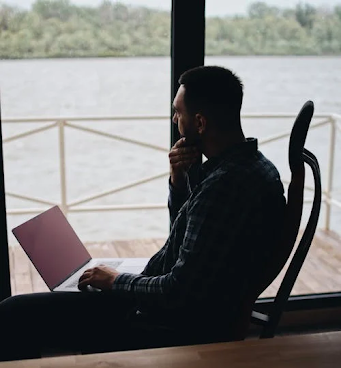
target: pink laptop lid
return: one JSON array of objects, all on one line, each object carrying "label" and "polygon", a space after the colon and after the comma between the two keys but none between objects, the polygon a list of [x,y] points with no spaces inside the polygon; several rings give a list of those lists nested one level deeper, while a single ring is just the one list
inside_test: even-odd
[{"label": "pink laptop lid", "polygon": [[14,235],[38,271],[51,291],[91,259],[90,255],[58,206],[55,206],[22,224],[12,230]]}]

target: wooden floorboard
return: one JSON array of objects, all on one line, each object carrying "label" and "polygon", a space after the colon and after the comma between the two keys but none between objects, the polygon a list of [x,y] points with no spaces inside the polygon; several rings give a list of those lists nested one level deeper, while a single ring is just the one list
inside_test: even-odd
[{"label": "wooden floorboard", "polygon": [[[310,251],[293,289],[292,295],[295,295],[341,291],[341,238],[334,233],[318,230],[315,235]],[[13,295],[34,292],[49,291],[38,273],[32,265],[23,251],[19,246],[12,246],[10,250],[11,284]],[[93,257],[150,257],[159,249],[163,246],[165,239],[142,239],[138,240],[105,242],[97,244],[86,244],[87,249]],[[274,296],[287,266],[286,265],[280,274],[273,283],[260,297]]]}]

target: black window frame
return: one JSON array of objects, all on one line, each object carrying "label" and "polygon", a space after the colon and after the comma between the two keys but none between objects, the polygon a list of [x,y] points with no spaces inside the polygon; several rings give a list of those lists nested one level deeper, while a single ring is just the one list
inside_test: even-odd
[{"label": "black window frame", "polygon": [[[181,73],[190,68],[202,65],[204,65],[205,53],[205,0],[197,0],[195,3],[190,0],[172,0],[171,21],[171,97],[170,106],[172,106],[172,102],[178,88],[178,80]],[[0,158],[0,212],[2,216],[0,218],[1,237],[0,242],[0,302],[11,295],[10,271],[6,211],[4,169],[2,135],[1,110],[0,111],[0,137],[1,141]],[[324,321],[331,308],[341,315],[341,289],[340,292],[292,296],[289,298],[286,309],[288,313],[294,311],[300,313],[305,313],[312,310],[325,310],[324,317]],[[179,134],[176,126],[170,119],[171,140],[170,145],[172,146],[179,138]],[[260,310],[266,309],[272,302],[274,298],[262,298],[257,301],[256,306]]]}]

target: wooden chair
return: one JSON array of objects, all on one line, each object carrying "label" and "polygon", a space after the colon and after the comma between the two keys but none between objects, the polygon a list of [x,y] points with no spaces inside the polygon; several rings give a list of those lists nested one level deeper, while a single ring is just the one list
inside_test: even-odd
[{"label": "wooden chair", "polygon": [[[270,268],[265,272],[261,280],[257,280],[244,304],[241,318],[238,322],[239,326],[236,326],[236,340],[245,338],[251,322],[262,326],[260,338],[269,338],[274,336],[280,319],[288,299],[308,252],[315,233],[319,217],[321,204],[321,179],[318,161],[314,155],[304,147],[307,134],[314,110],[314,105],[312,101],[307,101],[301,109],[294,123],[290,137],[289,148],[289,164],[291,172],[291,181],[288,188],[286,210],[283,231],[280,237],[280,249]],[[254,310],[256,300],[259,296],[273,281],[278,275],[288,260],[297,241],[298,245],[283,278],[274,301],[267,313],[261,313]],[[314,197],[307,224],[303,230],[299,243],[297,239],[301,224],[304,198],[305,164],[311,168],[314,180]]]}]

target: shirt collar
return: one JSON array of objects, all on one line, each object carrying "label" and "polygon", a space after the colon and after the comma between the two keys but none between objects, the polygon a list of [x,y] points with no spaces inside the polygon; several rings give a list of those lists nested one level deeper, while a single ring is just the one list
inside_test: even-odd
[{"label": "shirt collar", "polygon": [[239,156],[243,156],[255,153],[258,149],[258,140],[255,138],[247,138],[245,142],[239,143],[230,147],[223,152],[218,156],[212,157],[205,162],[201,166],[202,176],[207,177],[216,168],[224,161],[234,159]]}]

